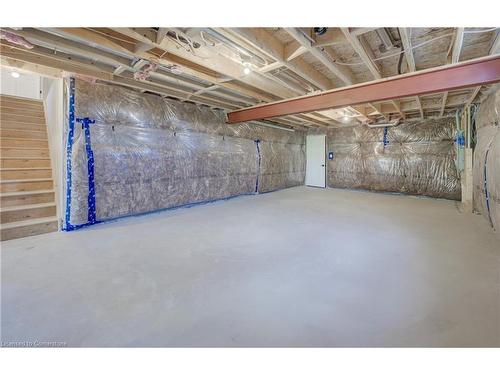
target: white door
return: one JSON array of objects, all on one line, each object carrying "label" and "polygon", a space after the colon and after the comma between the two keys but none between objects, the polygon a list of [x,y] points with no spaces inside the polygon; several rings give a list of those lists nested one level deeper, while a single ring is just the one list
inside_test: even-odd
[{"label": "white door", "polygon": [[307,135],[306,140],[306,155],[307,159],[306,164],[306,185],[317,187],[326,187],[326,169],[325,165],[326,143],[326,135]]}]

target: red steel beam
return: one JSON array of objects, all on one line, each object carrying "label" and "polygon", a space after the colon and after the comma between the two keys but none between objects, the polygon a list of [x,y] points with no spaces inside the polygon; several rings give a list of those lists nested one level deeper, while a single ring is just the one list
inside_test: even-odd
[{"label": "red steel beam", "polygon": [[317,94],[293,98],[255,106],[234,111],[228,113],[228,120],[230,124],[234,123],[309,112],[328,109],[344,107],[366,103],[433,93],[500,82],[500,56],[496,56],[472,60],[462,63],[419,71],[393,77],[327,91]]}]

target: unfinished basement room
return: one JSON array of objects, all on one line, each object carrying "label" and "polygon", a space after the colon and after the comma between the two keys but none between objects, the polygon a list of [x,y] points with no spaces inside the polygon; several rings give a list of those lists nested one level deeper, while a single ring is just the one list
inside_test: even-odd
[{"label": "unfinished basement room", "polygon": [[500,27],[471,25],[462,27],[1,27],[1,341],[3,347],[243,347],[500,347]]}]

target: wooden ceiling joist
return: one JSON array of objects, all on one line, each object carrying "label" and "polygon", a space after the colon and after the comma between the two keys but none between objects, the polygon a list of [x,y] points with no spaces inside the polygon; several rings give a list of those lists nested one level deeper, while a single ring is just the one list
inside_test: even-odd
[{"label": "wooden ceiling joist", "polygon": [[500,52],[500,31],[497,31],[490,48],[489,53],[490,55],[499,54]]},{"label": "wooden ceiling joist", "polygon": [[[257,74],[253,74],[247,75],[243,74],[241,65],[229,59],[223,59],[222,56],[216,55],[208,59],[204,59],[191,54],[183,49],[179,49],[172,43],[165,39],[162,43],[158,45],[151,40],[152,36],[142,35],[139,31],[132,28],[115,28],[114,31],[143,43],[148,43],[150,46],[159,48],[169,53],[190,61],[194,61],[200,65],[213,70],[219,73],[230,77],[235,80],[246,84],[255,88],[269,92],[281,98],[287,98],[296,96],[298,92],[284,82],[278,80],[274,77],[267,77]],[[270,84],[273,81],[283,85]]]},{"label": "wooden ceiling joist", "polygon": [[[381,79],[382,75],[380,71],[380,67],[375,63],[373,53],[370,49],[367,43],[364,39],[363,34],[358,38],[356,35],[352,34],[349,28],[341,28],[342,31],[347,40],[369,70],[374,78],[375,79]],[[397,103],[392,103],[396,109],[400,114],[403,118],[405,116]]]},{"label": "wooden ceiling joist", "polygon": [[425,115],[424,116],[424,112],[421,101],[419,96],[417,95],[415,98],[416,102],[417,102],[420,115],[420,118],[423,119],[424,119]]},{"label": "wooden ceiling joist", "polygon": [[15,60],[57,68],[65,71],[82,75],[98,79],[104,81],[118,83],[133,88],[138,88],[184,100],[189,99],[195,102],[213,107],[225,109],[237,109],[241,107],[230,102],[213,98],[191,98],[189,91],[172,87],[166,87],[159,82],[151,81],[146,82],[134,80],[131,74],[127,77],[120,76],[113,74],[112,68],[88,63],[74,57],[59,53],[56,55],[51,55],[48,51],[44,51],[42,47],[36,47],[32,50],[27,50],[14,46],[2,43],[0,49],[1,55]]},{"label": "wooden ceiling joist", "polygon": [[273,94],[280,97],[291,97],[297,94],[295,92],[284,87],[273,84],[271,80],[259,74],[252,74],[244,75],[242,64],[217,54],[213,54],[208,58],[196,55],[183,48],[179,48],[176,44],[166,38],[159,44],[155,43],[147,37],[132,28],[113,28],[114,31],[134,39],[138,42],[149,44],[151,48],[156,47],[162,50],[180,58],[186,61],[190,61],[195,64],[209,69],[251,86]]},{"label": "wooden ceiling joist", "polygon": [[[399,33],[401,36],[401,41],[403,45],[405,59],[407,63],[407,68],[408,72],[416,72],[416,66],[414,58],[413,49],[411,41],[410,28],[399,28]],[[422,119],[424,118],[424,112],[420,100],[417,95],[416,100],[419,107],[419,111]]]},{"label": "wooden ceiling joist", "polygon": [[481,88],[481,86],[479,86],[474,89],[474,90],[465,104],[465,108],[466,107],[470,106],[478,94]]},{"label": "wooden ceiling joist", "polygon": [[456,31],[452,51],[451,63],[455,63],[459,62],[462,49],[464,34],[464,29],[463,27],[461,28],[457,28]]},{"label": "wooden ceiling joist", "polygon": [[408,72],[412,72],[416,71],[416,66],[412,49],[411,41],[410,37],[409,30],[408,28],[399,28],[399,33],[400,33],[403,46],[404,50],[404,55],[407,63],[408,71]]},{"label": "wooden ceiling joist", "polygon": [[336,65],[324,54],[316,48],[312,46],[311,42],[303,33],[300,29],[292,28],[286,28],[285,30],[299,43],[310,53],[325,66],[343,82],[347,85],[353,84],[354,80],[351,73],[343,66]]},{"label": "wooden ceiling joist", "polygon": [[302,55],[307,52],[307,49],[295,40],[290,42],[285,45],[284,54],[284,58],[286,61],[290,61]]},{"label": "wooden ceiling joist", "polygon": [[230,90],[233,90],[262,101],[270,101],[279,98],[271,94],[266,93],[259,89],[255,89],[251,88],[247,85],[241,85],[234,82],[227,82],[224,77],[219,74],[215,74],[200,70],[196,70],[193,63],[189,64],[189,60],[182,60],[167,53],[162,58],[149,52],[144,52],[134,55],[131,51],[115,41],[91,30],[79,28],[59,28],[56,30],[69,37],[91,44],[102,46],[119,54],[133,55],[139,58],[146,59],[150,61],[155,61],[165,66],[169,66],[178,64],[182,64],[182,71],[186,74],[203,80],[213,84],[218,84]]},{"label": "wooden ceiling joist", "polygon": [[448,98],[448,91],[444,92],[442,99],[442,102],[440,110],[440,116],[442,117],[444,114]]},{"label": "wooden ceiling joist", "polygon": [[[460,56],[462,49],[464,34],[464,28],[457,28],[455,32],[451,53],[451,56],[447,56],[449,63],[459,63]],[[440,116],[443,116],[445,110],[448,94],[448,92],[444,92],[442,100],[442,107],[440,111]]]},{"label": "wooden ceiling joist", "polygon": [[[354,87],[359,85],[356,77],[366,77],[368,72],[377,81],[387,69],[386,60],[376,60],[369,42],[375,34],[384,36],[378,28],[343,28],[330,27],[321,35],[308,28],[269,29],[263,28],[170,28],[166,27],[102,28],[29,28],[3,29],[26,39],[36,47],[31,50],[1,41],[2,63],[60,75],[64,72],[75,73],[118,84],[212,107],[238,111],[258,103],[267,103],[295,98],[302,95],[329,95],[339,84]],[[477,99],[481,88],[477,86],[474,91],[444,93],[442,99],[416,94],[409,100],[390,99],[345,106],[345,112],[360,122],[372,121],[383,116],[386,121],[395,115],[436,114],[443,115]],[[344,113],[338,110],[322,110],[275,117],[273,121],[297,127],[321,127],[339,123]],[[408,73],[417,70],[411,43],[411,29],[400,29]],[[460,60],[465,30],[458,28],[446,64],[452,64]],[[498,53],[500,48],[499,31],[490,33],[490,41],[481,45],[483,55]],[[350,44],[362,62],[356,69],[337,63],[350,58],[346,54],[345,44]],[[133,74],[149,62],[154,62],[157,66],[144,81],[135,79]],[[316,60],[326,67],[318,70],[311,59]],[[248,62],[251,69],[250,74],[242,72]],[[468,37],[467,52],[471,45],[470,41],[477,37],[473,35]],[[386,29],[386,34],[393,31]]]},{"label": "wooden ceiling joist", "polygon": [[292,71],[317,87],[323,90],[331,89],[333,87],[329,79],[314,69],[304,61],[299,58],[294,59],[294,61],[287,61],[285,57],[285,46],[277,39],[263,29],[258,29],[238,28],[232,30],[236,35],[255,47],[261,51],[281,65]]},{"label": "wooden ceiling joist", "polygon": [[380,72],[380,69],[374,61],[372,60],[371,51],[364,46],[358,37],[350,33],[349,28],[341,28],[342,31],[345,37],[360,58],[367,67],[375,79],[379,79],[383,77]]}]

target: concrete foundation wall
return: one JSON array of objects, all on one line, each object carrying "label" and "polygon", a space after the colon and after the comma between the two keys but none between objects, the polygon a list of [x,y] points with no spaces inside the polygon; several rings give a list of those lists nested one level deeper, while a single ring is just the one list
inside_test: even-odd
[{"label": "concrete foundation wall", "polygon": [[327,152],[333,152],[333,160],[327,160],[327,183],[329,187],[363,189],[390,192],[395,192],[458,200],[461,196],[460,180],[455,165],[456,154],[454,141],[455,127],[454,117],[404,122],[395,127],[379,128],[369,128],[364,125],[357,125],[334,128],[327,131]]},{"label": "concrete foundation wall", "polygon": [[[228,125],[223,112],[150,94],[143,94],[121,87],[77,80],[75,91],[75,117],[80,118],[88,117],[96,122],[90,126],[91,146],[94,158],[95,202],[97,220],[103,220],[188,204],[225,198],[237,195],[270,191],[303,184],[305,173],[305,135],[301,132],[292,132],[250,124]],[[75,123],[74,141],[71,147],[71,177],[72,181],[70,211],[70,222],[74,225],[87,223],[89,209],[88,154],[85,137],[81,124]]]},{"label": "concrete foundation wall", "polygon": [[479,111],[476,118],[477,140],[476,146],[474,152],[473,175],[473,205],[475,210],[483,215],[497,231],[500,230],[500,86],[497,85],[487,98],[480,104]]}]

